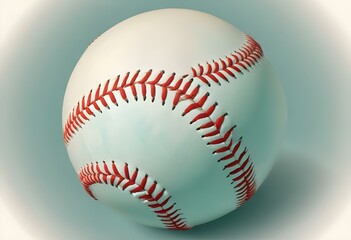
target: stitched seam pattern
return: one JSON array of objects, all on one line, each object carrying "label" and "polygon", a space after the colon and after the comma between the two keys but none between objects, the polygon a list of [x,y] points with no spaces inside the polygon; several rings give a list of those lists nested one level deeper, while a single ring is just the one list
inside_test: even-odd
[{"label": "stitched seam pattern", "polygon": [[79,177],[87,193],[92,197],[97,200],[96,198],[90,189],[90,186],[94,184],[107,184],[119,188],[123,191],[127,191],[132,195],[140,200],[152,210],[160,220],[166,228],[176,230],[186,230],[190,228],[186,223],[186,219],[183,217],[180,209],[175,209],[176,203],[172,203],[171,197],[168,193],[158,182],[153,180],[146,174],[141,174],[138,168],[132,168],[125,162],[123,169],[119,169],[113,160],[109,166],[104,160],[102,168],[100,167],[98,162],[85,165],[80,172]]},{"label": "stitched seam pattern", "polygon": [[205,64],[200,64],[196,67],[191,67],[192,76],[198,79],[203,82],[209,86],[211,86],[211,82],[221,85],[221,81],[229,82],[228,77],[232,77],[236,79],[238,74],[244,74],[243,72],[244,70],[249,71],[249,67],[250,68],[257,63],[259,59],[263,57],[263,51],[260,45],[251,37],[247,35],[246,37],[247,41],[241,48],[235,51],[229,55],[224,57],[217,60],[212,60],[212,63],[208,62]]},{"label": "stitched seam pattern", "polygon": [[221,85],[223,81],[227,82],[248,70],[263,57],[263,52],[259,44],[249,36],[247,36],[247,42],[239,49],[224,58],[196,66],[191,68],[191,73],[180,77],[176,77],[176,73],[166,74],[163,70],[151,77],[155,70],[149,70],[142,77],[139,70],[133,74],[129,73],[123,76],[118,75],[112,85],[108,79],[103,87],[101,83],[95,91],[91,90],[87,97],[83,96],[69,115],[65,125],[63,137],[66,147],[74,135],[91,118],[96,116],[93,110],[102,112],[103,107],[110,109],[107,99],[117,106],[120,98],[126,102],[129,102],[128,95],[132,95],[136,101],[139,99],[137,88],[140,89],[143,100],[145,101],[147,97],[151,97],[152,103],[155,99],[156,91],[160,91],[160,95],[163,106],[170,91],[176,92],[172,100],[173,109],[182,101],[187,101],[187,106],[181,116],[185,116],[195,109],[200,112],[191,120],[190,124],[196,123],[200,120],[207,122],[197,127],[196,131],[205,131],[201,138],[208,139],[207,144],[216,147],[213,154],[225,155],[217,160],[226,164],[222,170],[229,171],[227,177],[232,177],[232,183],[237,196],[237,205],[240,206],[250,199],[256,190],[255,175],[254,166],[251,160],[247,147],[243,147],[242,136],[236,141],[234,137],[234,132],[236,125],[232,126],[229,130],[223,130],[222,126],[229,114],[223,113],[220,117],[214,118],[214,113],[218,106],[217,102],[205,108],[206,103],[209,97],[208,92],[200,96],[200,85],[194,86],[194,83],[199,81],[209,86],[213,83]]}]

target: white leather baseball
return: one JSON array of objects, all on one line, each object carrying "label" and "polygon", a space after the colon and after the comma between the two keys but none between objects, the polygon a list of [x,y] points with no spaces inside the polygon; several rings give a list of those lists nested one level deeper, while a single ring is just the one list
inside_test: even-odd
[{"label": "white leather baseball", "polygon": [[138,222],[151,226],[182,230],[219,218],[240,206],[253,195],[271,170],[282,136],[286,119],[285,99],[280,83],[276,80],[259,44],[250,37],[219,18],[197,11],[181,9],[162,9],[141,14],[121,22],[104,33],[91,43],[78,62],[69,80],[63,103],[63,137],[69,157],[86,191],[94,198],[101,201]]}]

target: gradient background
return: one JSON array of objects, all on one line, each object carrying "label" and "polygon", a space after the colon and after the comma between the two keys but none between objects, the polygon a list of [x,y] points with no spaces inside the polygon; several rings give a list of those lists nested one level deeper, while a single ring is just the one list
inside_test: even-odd
[{"label": "gradient background", "polygon": [[[342,26],[351,26],[328,14],[326,1],[277,1],[273,0],[255,1],[232,0],[224,1],[104,1],[46,2],[38,0],[17,23],[1,43],[0,74],[1,117],[0,160],[0,200],[2,204],[0,238],[5,240],[26,239],[136,239],[351,239],[349,227],[339,228],[351,214],[350,163],[350,126],[351,58],[350,35]],[[61,120],[62,101],[66,84],[77,61],[88,45],[93,39],[120,21],[141,12],[168,7],[178,7],[195,9],[215,15],[233,24],[243,31],[251,35],[260,43],[282,82],[286,93],[289,116],[286,138],[276,164],[266,181],[252,199],[242,207],[218,220],[199,226],[188,232],[175,232],[144,227],[121,217],[113,211],[88,197],[81,186],[66,153],[62,139]],[[14,228],[10,223],[11,215],[21,228]]]}]

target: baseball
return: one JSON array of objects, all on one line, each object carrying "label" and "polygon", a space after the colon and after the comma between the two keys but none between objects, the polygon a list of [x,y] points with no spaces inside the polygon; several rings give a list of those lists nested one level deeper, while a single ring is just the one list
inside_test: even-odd
[{"label": "baseball", "polygon": [[178,230],[185,230],[218,218],[241,206],[253,196],[272,168],[282,139],[286,120],[286,105],[281,83],[276,79],[259,43],[227,22],[208,14],[192,10],[180,9],[162,9],[141,14],[123,21],[108,30],[92,42],[81,57],[71,75],[65,92],[62,114],[64,143],[70,159],[85,191],[94,199],[100,201],[133,220],[150,226]]}]

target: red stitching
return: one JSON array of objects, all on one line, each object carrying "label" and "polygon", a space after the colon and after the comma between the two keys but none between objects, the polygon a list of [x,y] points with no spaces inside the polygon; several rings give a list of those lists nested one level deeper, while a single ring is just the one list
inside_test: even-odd
[{"label": "red stitching", "polygon": [[[243,70],[249,71],[249,68],[257,62],[263,55],[262,49],[258,43],[251,37],[247,35],[247,43],[243,44],[245,45],[224,58],[220,58],[219,60],[213,60],[212,63],[207,62],[205,65],[200,64],[196,67],[191,67],[192,73],[192,77],[197,78],[207,85],[211,87],[211,81],[221,86],[221,81],[225,81],[228,82],[229,80],[228,76],[232,77],[237,78],[237,74],[243,74]],[[204,66],[206,66],[207,70],[206,72]]]},{"label": "red stitching", "polygon": [[[171,195],[166,194],[166,189],[160,186],[160,184],[153,180],[146,174],[138,178],[140,172],[138,168],[131,168],[126,162],[123,169],[119,169],[113,160],[109,166],[104,160],[102,170],[98,162],[85,165],[81,170],[79,174],[79,177],[87,193],[92,197],[97,200],[96,198],[90,189],[90,186],[94,184],[108,184],[115,187],[118,187],[124,191],[127,191],[148,205],[151,209],[165,226],[167,229],[182,230],[186,230],[191,228],[186,223],[186,219],[183,217],[180,209],[175,209],[176,203],[172,203]],[[163,190],[156,190],[161,189]]]},{"label": "red stitching", "polygon": [[[234,188],[237,195],[237,206],[239,207],[252,197],[256,191],[255,175],[254,170],[253,163],[246,169],[247,164],[250,160],[250,155],[247,154],[248,150],[246,148],[239,153],[238,152],[242,142],[242,136],[233,146],[234,137],[233,133],[236,127],[236,124],[224,133],[221,129],[222,125],[228,115],[227,112],[214,120],[212,119],[211,115],[218,104],[216,103],[212,105],[207,109],[202,108],[210,93],[206,93],[198,102],[194,102],[187,107],[183,112],[183,116],[195,109],[200,110],[200,113],[189,123],[191,124],[202,118],[206,118],[209,120],[196,129],[198,130],[209,129],[214,129],[201,136],[203,138],[207,138],[217,136],[214,140],[208,141],[207,145],[220,145],[224,143],[225,147],[218,147],[212,154],[216,154],[228,152],[228,154],[218,160],[218,162],[229,161],[229,163],[224,166],[223,170],[231,170],[227,176],[228,177],[233,176],[231,184],[235,184]],[[243,160],[246,155],[248,156]]]},{"label": "red stitching", "polygon": [[[189,92],[192,84],[197,79],[211,87],[212,82],[221,85],[222,81],[229,82],[230,77],[237,78],[237,74],[242,74],[258,62],[263,56],[263,52],[259,44],[249,36],[247,36],[247,43],[241,48],[227,56],[218,60],[213,60],[212,63],[200,64],[196,67],[191,67],[191,72],[190,79],[185,79],[189,76],[186,75],[176,78],[176,73],[168,75],[162,70],[152,78],[151,77],[155,71],[150,69],[142,77],[139,70],[131,75],[129,72],[123,76],[118,75],[111,88],[109,79],[104,86],[100,84],[94,93],[90,91],[87,98],[84,95],[69,115],[64,128],[63,138],[66,145],[68,145],[73,136],[91,117],[96,117],[92,109],[102,112],[99,102],[103,107],[110,109],[106,99],[108,99],[118,107],[118,93],[123,101],[129,102],[127,95],[126,90],[130,90],[136,102],[138,99],[137,87],[141,89],[142,95],[144,102],[149,95],[153,103],[156,95],[156,89],[160,89],[162,106],[164,105],[169,91],[175,91],[175,95],[172,100],[173,110],[181,100],[189,102],[182,115],[184,116],[196,109],[200,111],[191,121],[190,125],[206,118],[208,121],[197,128],[197,131],[210,131],[202,135],[203,139],[217,136],[217,138],[207,142],[207,145],[220,145],[212,154],[218,154],[229,153],[217,160],[219,162],[228,161],[223,170],[229,170],[227,177],[233,176],[232,183],[238,199],[238,206],[240,206],[253,196],[256,190],[255,175],[254,167],[247,149],[239,151],[242,141],[242,136],[236,142],[233,135],[236,126],[233,126],[225,132],[220,128],[228,115],[229,114],[225,113],[216,119],[212,119],[213,113],[218,106],[217,102],[204,109],[205,104],[209,96],[208,92],[203,95],[198,100],[194,100],[199,94],[200,85],[198,85]],[[166,81],[161,81],[166,77]]]}]

